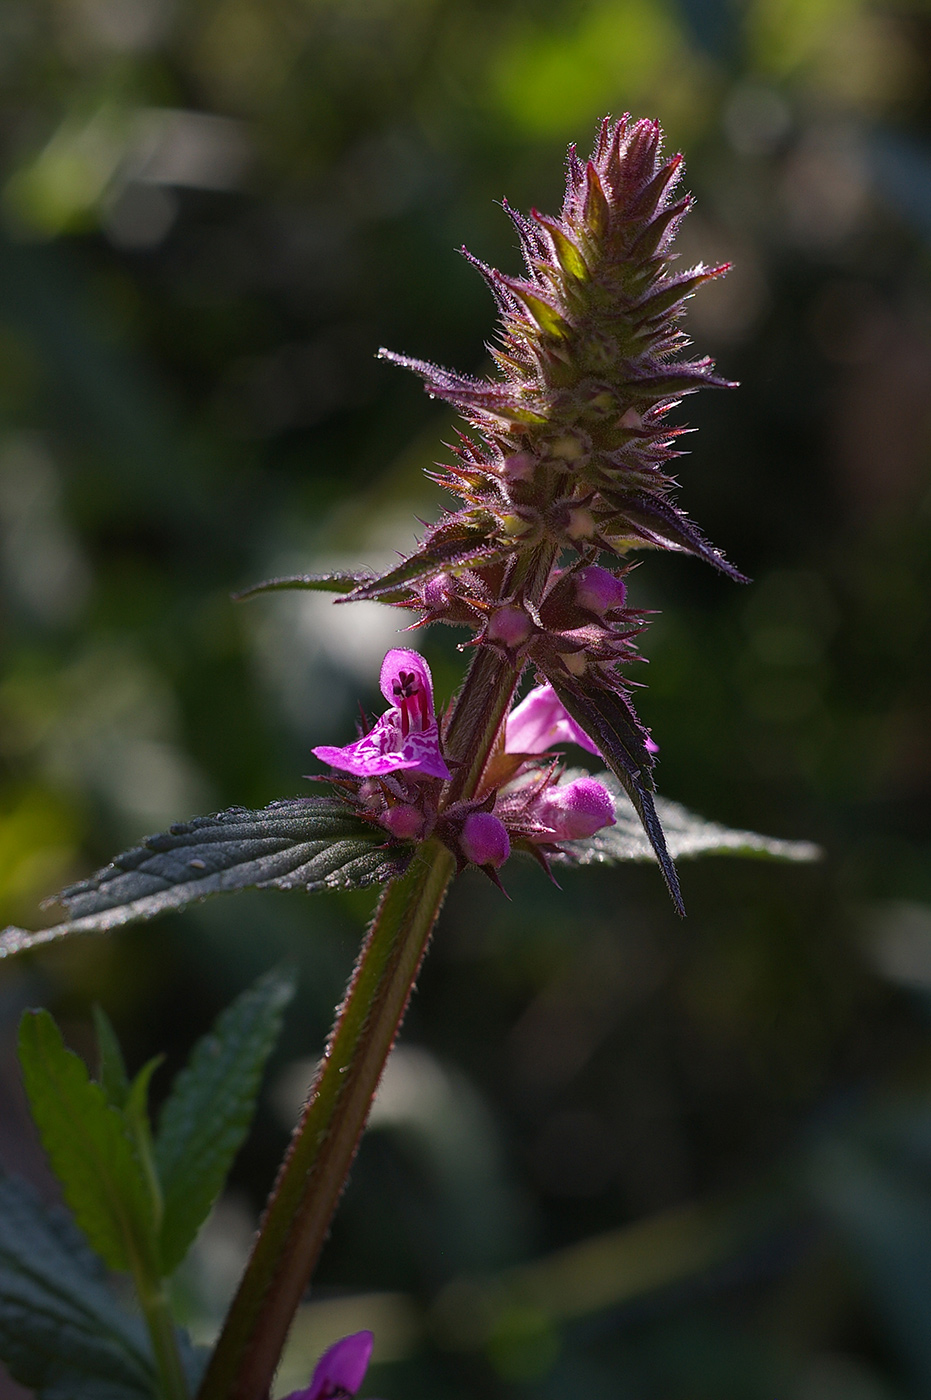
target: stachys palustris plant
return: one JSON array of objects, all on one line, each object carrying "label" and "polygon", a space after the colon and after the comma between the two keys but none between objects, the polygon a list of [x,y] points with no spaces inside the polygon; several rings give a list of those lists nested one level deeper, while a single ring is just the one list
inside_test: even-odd
[{"label": "stachys palustris plant", "polygon": [[[509,212],[518,231],[527,274],[513,278],[473,260],[491,286],[501,315],[492,379],[471,378],[383,351],[381,355],[420,374],[430,394],[454,404],[468,425],[438,480],[463,502],[428,529],[418,549],[385,574],[345,573],[270,580],[247,593],[294,587],[335,591],[343,602],[374,599],[403,610],[413,630],[435,622],[468,629],[472,661],[456,700],[438,715],[427,661],[410,647],[389,650],[379,678],[388,709],[351,743],[313,750],[329,768],[330,796],[276,801],[258,813],[238,808],[173,826],[61,895],[70,918],[38,934],[10,928],[0,937],[0,957],[77,932],[106,929],[246,885],[309,890],[383,883],[383,894],[268,1205],[255,1246],[198,1393],[200,1400],[264,1400],[292,1319],[318,1258],[446,891],[456,870],[473,863],[494,879],[516,846],[548,864],[635,859],[653,849],[677,909],[683,912],[678,880],[652,797],[656,746],[633,709],[629,671],[647,617],[627,600],[628,555],[641,549],[685,550],[739,581],[742,577],[675,504],[671,468],[683,428],[668,421],[682,397],[704,386],[726,387],[707,359],[687,359],[680,319],[687,296],[726,267],[671,271],[672,240],[692,201],[676,194],[683,159],[663,157],[657,122],[604,121],[589,161],[570,150],[565,200],[559,217]],[[813,848],[723,830],[667,804],[680,851],[723,850],[811,859]],[[372,1338],[360,1332],[326,1353],[305,1394],[352,1394],[365,1372]],[[149,1298],[153,1336],[163,1348],[163,1395],[184,1400],[186,1382],[171,1344],[163,1296]],[[569,743],[603,757],[615,777],[563,771],[560,749]],[[536,683],[516,705],[517,683],[529,669]]]},{"label": "stachys palustris plant", "polygon": [[[543,856],[547,842],[536,818],[547,790],[559,780],[555,768],[508,762],[499,747],[487,765],[487,702],[494,697],[508,704],[521,671],[533,666],[552,705],[561,707],[620,778],[642,821],[681,912],[678,883],[650,797],[655,748],[634,710],[625,666],[637,659],[635,640],[646,618],[627,604],[624,579],[629,551],[646,547],[690,552],[739,581],[742,577],[673,502],[674,479],[668,474],[683,430],[667,421],[682,396],[704,386],[727,387],[707,359],[681,359],[688,341],[679,324],[685,300],[699,285],[726,272],[727,266],[670,272],[672,239],[692,200],[675,196],[683,157],[663,158],[658,122],[603,121],[590,161],[569,152],[566,196],[559,218],[507,209],[517,229],[527,271],[524,277],[510,277],[470,257],[493,290],[501,318],[497,343],[489,348],[498,373],[494,379],[475,379],[383,350],[380,355],[421,375],[429,393],[456,406],[473,432],[461,434],[454,460],[435,478],[465,503],[430,527],[417,551],[383,576],[361,580],[345,600],[378,600],[420,613],[416,626],[439,621],[469,628],[486,664],[475,667],[442,740],[457,768],[449,789],[384,792],[384,824],[401,836],[439,831],[462,856],[457,834],[478,804],[491,806],[519,843]],[[364,783],[355,790],[370,808],[382,800]],[[501,727],[501,708],[492,704],[493,727]]]}]

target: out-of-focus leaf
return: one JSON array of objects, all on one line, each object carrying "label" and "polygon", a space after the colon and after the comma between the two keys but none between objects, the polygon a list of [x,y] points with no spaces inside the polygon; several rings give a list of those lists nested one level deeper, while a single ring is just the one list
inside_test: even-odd
[{"label": "out-of-focus leaf", "polygon": [[168,832],[147,838],[143,845],[121,855],[91,879],[66,889],[58,898],[72,916],[65,922],[33,933],[10,926],[0,937],[0,958],[73,934],[108,930],[133,921],[147,919],[204,898],[249,887],[316,890],[360,888],[391,879],[404,869],[412,848],[387,843],[384,831],[359,819],[339,800],[327,798],[301,798],[278,801],[259,811],[237,808],[174,825]]},{"label": "out-of-focus leaf", "polygon": [[120,1111],[110,1104],[102,1087],[91,1080],[83,1060],[65,1047],[59,1029],[47,1010],[25,1012],[20,1024],[19,1051],[30,1108],[53,1169],[62,1184],[66,1200],[93,1248],[113,1270],[130,1270],[132,1254],[151,1260],[155,1244],[151,1200],[145,1176]]},{"label": "out-of-focus leaf", "polygon": [[273,969],[239,997],[220,1016],[211,1032],[197,1043],[186,1067],[179,1073],[163,1108],[155,1146],[155,1159],[163,1197],[164,1211],[160,1236],[160,1256],[163,1273],[169,1274],[180,1264],[222,1188],[233,1159],[248,1130],[265,1062],[277,1039],[284,1009],[294,992],[294,976]]},{"label": "out-of-focus leaf", "polygon": [[668,851],[663,830],[653,801],[652,756],[646,747],[647,734],[629,702],[616,692],[575,680],[570,685],[564,678],[550,675],[549,679],[563,706],[595,743],[603,756],[620,781],[637,814],[658,862],[677,911],[683,916],[685,911],[675,867]]},{"label": "out-of-focus leaf", "polygon": [[[820,849],[811,843],[774,838],[747,831],[737,830],[709,821],[666,799],[655,798],[655,809],[665,834],[667,848],[672,859],[718,854],[797,861],[811,861],[820,858]],[[597,777],[611,793],[615,803],[616,825],[604,828],[587,839],[562,843],[565,854],[555,859],[575,865],[607,864],[655,859],[655,852],[642,826],[638,815],[615,775],[601,772]],[[585,775],[578,770],[565,772],[564,781]]]},{"label": "out-of-focus leaf", "polygon": [[156,1382],[142,1321],[124,1312],[104,1283],[101,1267],[64,1214],[43,1206],[30,1186],[14,1178],[0,1179],[0,1355],[15,1379],[35,1390],[40,1400],[151,1400]]},{"label": "out-of-focus leaf", "polygon": [[130,1093],[130,1086],[121,1049],[111,1022],[101,1007],[95,1003],[93,1011],[99,1058],[99,1082],[109,1103],[120,1110],[124,1108]]},{"label": "out-of-focus leaf", "polygon": [[894,1159],[873,1154],[852,1141],[830,1140],[822,1144],[813,1154],[807,1175],[809,1185],[828,1217],[834,1222],[860,1266],[865,1283],[888,1334],[916,1382],[916,1392],[923,1395],[931,1391],[931,1202],[924,1184],[899,1170]]},{"label": "out-of-focus leaf", "polygon": [[269,592],[289,590],[293,589],[341,593],[348,593],[372,580],[375,576],[370,570],[358,570],[285,576],[269,579],[235,592],[232,596],[235,601],[242,601]]}]

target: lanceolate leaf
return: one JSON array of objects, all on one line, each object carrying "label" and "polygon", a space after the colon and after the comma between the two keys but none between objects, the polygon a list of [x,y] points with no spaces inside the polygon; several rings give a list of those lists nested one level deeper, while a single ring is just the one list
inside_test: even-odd
[{"label": "lanceolate leaf", "polygon": [[233,1159],[246,1134],[252,1116],[262,1071],[279,1033],[283,1011],[293,993],[293,978],[276,970],[264,976],[221,1014],[211,1032],[196,1045],[188,1064],[177,1077],[163,1109],[155,1145],[155,1159],[162,1192],[164,1210],[160,1240],[160,1256],[163,1273],[171,1273],[183,1259],[222,1188]]},{"label": "lanceolate leaf", "polygon": [[620,694],[578,681],[568,682],[549,676],[550,680],[563,706],[595,743],[617,777],[634,807],[658,861],[671,896],[678,912],[684,916],[685,911],[677,876],[653,801],[652,758],[645,746],[646,735],[631,706]]},{"label": "lanceolate leaf", "polygon": [[[773,838],[746,831],[731,829],[695,815],[679,804],[657,797],[654,802],[657,815],[662,824],[669,854],[673,860],[715,854],[797,861],[811,861],[820,858],[819,848],[810,843]],[[655,853],[635,810],[616,776],[610,773],[599,773],[597,777],[611,793],[615,803],[616,825],[604,828],[591,837],[563,844],[564,855],[555,859],[575,865],[612,864],[624,861],[655,860]],[[566,772],[562,779],[566,782],[584,775],[581,770]]]},{"label": "lanceolate leaf", "polygon": [[738,582],[747,583],[748,579],[729,563],[721,551],[707,541],[688,516],[671,502],[657,495],[651,495],[603,491],[604,499],[619,511],[624,525],[630,528],[633,537],[653,546],[690,553],[700,558]]},{"label": "lanceolate leaf", "polygon": [[39,1400],[151,1400],[157,1385],[142,1321],[125,1312],[105,1285],[102,1269],[64,1213],[43,1206],[26,1182],[4,1177],[0,1181],[0,1355],[16,1381],[35,1390]]},{"label": "lanceolate leaf", "polygon": [[111,1106],[102,1087],[91,1080],[83,1060],[65,1047],[59,1029],[47,1011],[25,1011],[20,1026],[19,1051],[30,1108],[52,1166],[77,1221],[94,1249],[113,1270],[129,1270],[134,1257],[151,1262],[154,1254],[154,1224],[148,1184],[119,1110]]},{"label": "lanceolate leaf", "polygon": [[356,588],[347,601],[379,600],[388,602],[407,597],[411,586],[426,577],[448,568],[462,568],[478,562],[489,563],[510,553],[510,546],[500,545],[496,540],[497,524],[492,517],[468,511],[446,518],[431,529],[419,549],[386,574]]},{"label": "lanceolate leaf", "polygon": [[89,880],[68,888],[58,898],[71,917],[64,923],[33,933],[11,926],[0,935],[0,958],[76,933],[102,931],[169,911],[212,895],[249,887],[289,889],[359,888],[393,878],[406,866],[412,847],[389,843],[384,831],[361,820],[338,798],[285,799],[257,812],[239,807],[177,825],[123,854]]},{"label": "lanceolate leaf", "polygon": [[368,570],[359,570],[284,576],[263,581],[236,592],[232,595],[235,601],[240,601],[269,592],[295,589],[341,593],[348,593],[373,578],[374,574]]}]

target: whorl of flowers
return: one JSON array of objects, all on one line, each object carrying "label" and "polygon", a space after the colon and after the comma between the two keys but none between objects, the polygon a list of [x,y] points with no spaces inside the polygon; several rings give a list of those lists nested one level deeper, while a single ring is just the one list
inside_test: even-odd
[{"label": "whorl of flowers", "polygon": [[[420,374],[430,395],[454,404],[467,423],[450,462],[435,478],[464,502],[428,529],[417,551],[381,577],[359,576],[343,601],[377,599],[418,613],[414,627],[437,621],[472,629],[470,645],[493,652],[517,676],[531,664],[551,697],[559,738],[582,736],[585,746],[601,754],[622,780],[652,841],[677,904],[678,888],[650,796],[655,746],[636,715],[621,668],[638,658],[634,640],[645,624],[644,614],[628,607],[624,579],[629,551],[642,548],[688,551],[739,581],[742,577],[674,503],[671,469],[683,429],[667,420],[683,396],[705,386],[727,387],[707,358],[681,358],[689,342],[679,324],[685,300],[703,283],[722,274],[727,266],[671,271],[672,239],[692,200],[676,194],[683,158],[663,159],[659,123],[604,120],[587,163],[570,148],[565,199],[559,218],[507,210],[517,230],[526,267],[524,277],[508,276],[467,255],[492,288],[501,318],[496,344],[489,347],[497,372],[492,379],[473,378],[385,351],[381,355]],[[353,753],[380,745],[394,776],[394,795],[379,818],[395,835],[441,830],[456,804],[440,790],[442,767],[464,761],[442,751],[442,722],[432,768],[414,767],[400,738],[400,712],[390,712]],[[542,811],[557,812],[543,790],[557,779],[551,762],[531,800],[522,779],[516,796],[500,789],[516,775],[494,759],[475,799],[462,821],[480,806],[509,818],[512,837],[540,841]],[[464,847],[460,819],[457,849],[495,849],[487,868],[499,866],[506,848],[489,823],[472,821]],[[571,801],[550,824],[551,840],[570,826]],[[430,793],[426,803],[410,800],[414,788]],[[418,814],[388,814],[400,803]],[[518,732],[522,717],[515,711],[509,732]]]}]

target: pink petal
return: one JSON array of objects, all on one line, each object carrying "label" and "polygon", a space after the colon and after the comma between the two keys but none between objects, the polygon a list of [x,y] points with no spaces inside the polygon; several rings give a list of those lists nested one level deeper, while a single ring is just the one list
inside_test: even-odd
[{"label": "pink petal", "polygon": [[402,738],[397,722],[397,710],[390,710],[380,717],[370,732],[351,744],[343,747],[319,746],[312,750],[315,756],[334,767],[358,776],[379,776],[395,771],[405,770],[448,780],[451,774],[440,753],[438,729],[435,720],[422,732],[413,731]]},{"label": "pink petal", "polygon": [[292,1393],[286,1400],[333,1400],[337,1397],[351,1397],[355,1395],[362,1383],[368,1367],[373,1346],[373,1332],[365,1330],[342,1338],[322,1354],[316,1366],[309,1387],[301,1391]]},{"label": "pink petal", "polygon": [[600,751],[588,736],[569,715],[548,683],[531,690],[522,702],[512,711],[507,720],[505,748],[508,753],[540,754],[559,743],[575,743],[592,753],[600,756]]},{"label": "pink petal", "polygon": [[394,685],[401,671],[414,673],[428,699],[428,711],[431,718],[434,712],[432,676],[428,664],[420,654],[410,649],[398,648],[387,651],[380,671],[380,687],[383,695],[391,706],[398,707],[398,698],[394,690]]},{"label": "pink petal", "polygon": [[541,794],[533,815],[559,840],[575,840],[590,837],[603,828],[617,823],[613,800],[604,785],[592,778],[580,778],[566,784],[549,788]]}]

